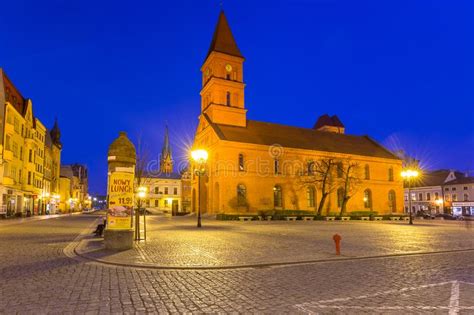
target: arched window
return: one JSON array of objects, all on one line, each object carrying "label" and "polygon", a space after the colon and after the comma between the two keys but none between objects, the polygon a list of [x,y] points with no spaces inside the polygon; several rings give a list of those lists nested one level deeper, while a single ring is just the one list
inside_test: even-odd
[{"label": "arched window", "polygon": [[237,202],[238,206],[244,206],[247,204],[246,193],[246,186],[242,184],[239,184],[237,187]]},{"label": "arched window", "polygon": [[310,175],[314,175],[315,169],[315,165],[314,161],[309,161],[307,165],[307,174]]},{"label": "arched window", "polygon": [[370,178],[370,169],[368,164],[366,164],[365,167],[365,180],[369,180]]},{"label": "arched window", "polygon": [[339,188],[337,191],[337,204],[339,208],[342,207],[344,196],[344,190],[343,188]]},{"label": "arched window", "polygon": [[277,208],[281,208],[282,206],[282,190],[281,186],[277,185],[273,187],[274,199],[274,207]]},{"label": "arched window", "polygon": [[371,191],[370,189],[366,189],[364,192],[364,208],[368,209],[372,209],[372,196]]},{"label": "arched window", "polygon": [[391,166],[388,171],[388,179],[389,181],[393,181],[394,179],[394,174],[393,169]]},{"label": "arched window", "polygon": [[239,167],[239,171],[244,171],[244,157],[242,153],[240,155],[239,153],[238,159]]},{"label": "arched window", "polygon": [[308,207],[314,208],[315,206],[315,188],[313,186],[309,186],[308,188],[307,186],[307,195]]},{"label": "arched window", "polygon": [[227,106],[231,106],[231,94],[228,90],[226,93],[226,104]]},{"label": "arched window", "polygon": [[338,178],[342,178],[343,176],[344,171],[343,166],[344,165],[340,162],[338,163],[337,164],[337,176]]},{"label": "arched window", "polygon": [[388,196],[389,208],[390,212],[396,212],[396,194],[394,190],[390,190],[388,194]]},{"label": "arched window", "polygon": [[278,175],[279,173],[280,175],[280,164],[278,159],[274,159],[274,174]]}]

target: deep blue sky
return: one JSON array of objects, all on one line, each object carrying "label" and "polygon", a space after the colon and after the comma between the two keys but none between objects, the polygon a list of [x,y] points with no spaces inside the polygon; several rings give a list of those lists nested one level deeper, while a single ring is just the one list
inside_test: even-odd
[{"label": "deep blue sky", "polygon": [[[226,0],[224,8],[238,45],[245,57],[246,104],[249,118],[311,128],[318,116],[325,113],[340,115],[348,133],[369,135],[391,148],[403,148],[420,159],[430,168],[455,168],[465,171],[474,169],[474,0],[444,1],[396,1],[312,0],[260,1]],[[134,142],[140,135],[155,157],[161,149],[165,121],[169,123],[175,159],[183,156],[178,147],[192,138],[200,108],[200,68],[208,48],[219,12],[219,0],[181,1],[16,0],[3,2],[0,11],[0,64],[25,97],[33,98],[34,113],[50,127],[57,115],[62,132],[64,163],[81,162],[89,165],[91,176],[91,192],[104,192],[106,183],[106,154],[108,145],[122,130],[126,130]]]}]

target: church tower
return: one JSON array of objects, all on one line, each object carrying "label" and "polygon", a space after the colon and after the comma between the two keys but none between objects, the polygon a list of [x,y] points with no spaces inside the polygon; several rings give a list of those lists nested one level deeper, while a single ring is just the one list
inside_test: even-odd
[{"label": "church tower", "polygon": [[160,159],[160,173],[165,174],[171,174],[173,171],[173,162],[170,144],[169,141],[168,126],[166,126],[165,133],[164,143]]},{"label": "church tower", "polygon": [[202,74],[201,105],[201,113],[207,115],[213,123],[245,127],[246,125],[246,114],[244,94],[245,85],[243,81],[243,66],[244,58],[239,49],[233,36],[225,15],[223,11],[221,11],[206,59],[201,69]]}]

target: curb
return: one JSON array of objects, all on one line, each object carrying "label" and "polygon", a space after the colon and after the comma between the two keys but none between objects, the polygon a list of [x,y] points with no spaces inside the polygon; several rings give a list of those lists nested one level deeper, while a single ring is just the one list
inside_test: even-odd
[{"label": "curb", "polygon": [[98,258],[92,257],[86,253],[82,253],[78,251],[83,239],[78,242],[73,251],[78,256],[87,260],[107,265],[143,269],[166,270],[186,270],[190,271],[207,270],[224,270],[247,269],[251,269],[277,267],[282,267],[332,262],[351,261],[374,259],[379,259],[399,257],[432,255],[452,253],[467,252],[474,251],[474,248],[449,250],[430,252],[419,252],[369,256],[339,258],[333,258],[309,260],[301,261],[265,263],[242,265],[212,266],[193,266],[189,267],[185,266],[166,266],[151,264],[137,264],[108,261]]}]

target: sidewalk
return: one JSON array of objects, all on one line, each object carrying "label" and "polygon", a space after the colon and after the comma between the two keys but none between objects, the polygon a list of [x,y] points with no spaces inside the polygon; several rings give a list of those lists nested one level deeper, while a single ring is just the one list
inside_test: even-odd
[{"label": "sidewalk", "polygon": [[76,212],[72,213],[64,214],[44,215],[37,215],[29,217],[19,218],[0,219],[0,227],[4,226],[8,226],[25,223],[29,222],[38,221],[55,218],[66,216],[78,215],[82,213],[80,212]]},{"label": "sidewalk", "polygon": [[[281,221],[259,222],[242,222],[218,221],[209,219],[204,220],[202,229],[196,228],[195,218],[174,217],[170,218],[150,216],[147,220],[147,241],[138,242],[133,249],[120,252],[105,250],[102,238],[95,238],[90,234],[86,234],[75,249],[75,254],[88,259],[109,264],[151,268],[172,269],[209,269],[250,267],[348,259],[467,250],[474,250],[474,230],[466,228],[462,223],[458,224],[439,222],[418,222],[412,226],[405,222],[339,222],[303,221],[289,222]],[[332,237],[336,232],[342,236],[342,256],[336,256]]]}]

